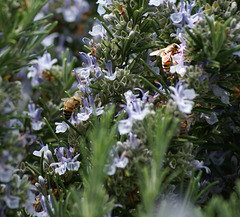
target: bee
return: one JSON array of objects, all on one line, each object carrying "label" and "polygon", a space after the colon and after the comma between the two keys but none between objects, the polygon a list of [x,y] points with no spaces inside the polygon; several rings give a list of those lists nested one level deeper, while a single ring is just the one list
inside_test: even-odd
[{"label": "bee", "polygon": [[150,53],[150,56],[161,56],[162,60],[162,64],[163,68],[166,72],[169,72],[170,70],[170,65],[172,61],[172,56],[173,56],[178,53],[179,53],[180,46],[178,44],[174,43],[167,46],[167,47]]},{"label": "bee", "polygon": [[74,97],[67,98],[63,98],[62,101],[64,101],[63,116],[64,114],[64,116],[67,120],[70,119],[71,116],[74,109],[76,109],[80,106],[81,102],[81,98],[77,96],[72,96]]}]

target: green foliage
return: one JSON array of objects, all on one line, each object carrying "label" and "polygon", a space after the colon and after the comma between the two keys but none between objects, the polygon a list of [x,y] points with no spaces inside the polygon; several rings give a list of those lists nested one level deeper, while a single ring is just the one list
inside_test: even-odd
[{"label": "green foliage", "polygon": [[151,167],[146,167],[139,169],[139,178],[140,176],[139,182],[142,202],[142,206],[139,210],[139,216],[153,216],[155,208],[155,202],[157,198],[161,193],[167,185],[165,182],[163,185],[163,180],[166,179],[167,184],[177,175],[176,172],[171,175],[167,174],[169,173],[168,169],[163,169],[162,167],[163,163],[163,159],[167,150],[170,141],[175,133],[176,129],[178,123],[176,119],[174,120],[171,116],[166,113],[160,113],[160,112],[155,115],[155,126],[148,126],[148,131],[147,133],[152,152],[152,158]]},{"label": "green foliage", "polygon": [[72,208],[73,216],[93,217],[102,216],[108,214],[113,207],[113,203],[109,199],[105,189],[103,187],[104,180],[106,176],[104,172],[104,166],[106,163],[107,156],[109,151],[111,147],[114,142],[114,136],[116,129],[116,125],[113,127],[111,127],[112,117],[114,108],[113,107],[102,117],[101,121],[96,119],[94,123],[94,128],[89,136],[90,136],[92,155],[88,157],[90,157],[88,164],[90,164],[89,169],[83,178],[83,189],[81,193],[76,191],[76,189],[72,189],[71,193],[72,193],[74,201]]},{"label": "green foliage", "polygon": [[[16,117],[20,115],[18,114],[17,110],[18,104],[21,99],[21,94],[19,97],[19,92],[21,92],[21,83],[18,81],[13,82],[9,82],[0,76],[0,109],[0,146],[2,147],[0,150],[0,155],[2,155],[2,151],[6,148],[13,154],[16,154],[20,152],[18,151],[24,152],[24,150],[19,149],[15,147],[20,141],[21,140],[21,136],[19,131],[20,127],[16,121]],[[12,125],[9,123],[12,122]]]},{"label": "green foliage", "polygon": [[221,197],[215,197],[210,201],[205,210],[206,211],[206,215],[204,216],[215,217],[213,216],[221,217],[225,216],[226,217],[236,217],[240,215],[239,203],[240,197],[240,185],[239,181],[236,183],[235,192],[232,193],[228,201],[225,200]]},{"label": "green foliage", "polygon": [[1,75],[3,76],[12,75],[18,72],[22,67],[26,66],[33,57],[33,51],[46,36],[54,27],[57,23],[47,24],[47,18],[50,16],[47,16],[36,21],[34,21],[34,18],[47,1],[43,0],[36,1],[32,0],[28,1],[23,0],[19,1],[16,0],[12,1],[0,1],[0,17],[1,21],[0,26],[0,48],[1,54],[0,65]]}]

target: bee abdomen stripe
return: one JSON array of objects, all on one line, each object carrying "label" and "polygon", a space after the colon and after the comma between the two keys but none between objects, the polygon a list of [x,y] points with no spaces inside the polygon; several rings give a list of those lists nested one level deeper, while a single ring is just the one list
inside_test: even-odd
[{"label": "bee abdomen stripe", "polygon": [[64,110],[63,113],[66,114],[71,114],[73,112],[69,110]]},{"label": "bee abdomen stripe", "polygon": [[73,112],[69,112],[67,113],[63,112],[64,117],[67,119],[69,119],[71,117],[72,113]]}]

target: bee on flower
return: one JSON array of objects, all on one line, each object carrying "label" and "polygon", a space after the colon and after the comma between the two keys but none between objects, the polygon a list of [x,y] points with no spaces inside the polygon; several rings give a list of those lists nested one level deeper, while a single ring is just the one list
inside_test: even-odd
[{"label": "bee on flower", "polygon": [[180,46],[178,44],[174,43],[167,46],[167,47],[150,53],[150,56],[161,56],[162,60],[162,65],[165,72],[170,72],[170,68],[171,62],[176,63],[172,61],[174,60],[173,59],[172,57],[179,52],[180,48]]}]

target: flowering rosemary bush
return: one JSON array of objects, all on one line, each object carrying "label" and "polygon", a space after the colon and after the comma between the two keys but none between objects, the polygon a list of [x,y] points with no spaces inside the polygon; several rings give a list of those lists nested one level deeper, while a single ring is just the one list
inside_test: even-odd
[{"label": "flowering rosemary bush", "polygon": [[[189,216],[204,217],[227,216],[231,217],[240,215],[240,184],[239,180],[240,156],[239,142],[240,134],[240,114],[239,110],[240,90],[240,33],[240,5],[234,0],[199,1],[171,0],[99,0],[95,3],[83,0],[48,0],[14,0],[0,2],[0,154],[1,158],[0,177],[0,216],[55,216],[59,217],[156,216]],[[91,14],[95,14],[95,20]]]}]

